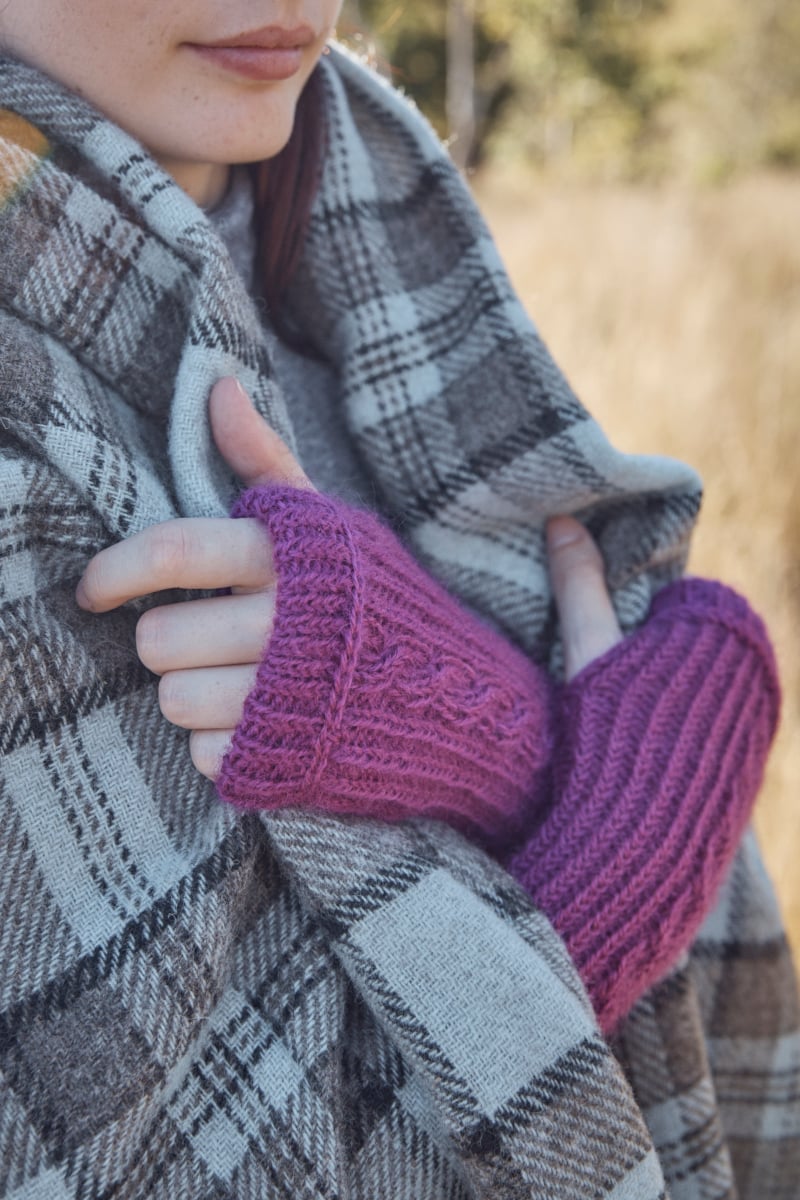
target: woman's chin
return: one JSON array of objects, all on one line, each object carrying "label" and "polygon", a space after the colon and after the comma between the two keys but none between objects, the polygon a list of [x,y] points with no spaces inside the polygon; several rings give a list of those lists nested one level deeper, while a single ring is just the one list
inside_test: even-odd
[{"label": "woman's chin", "polygon": [[204,207],[211,207],[223,192],[229,166],[263,161],[279,154],[289,141],[294,123],[296,102],[282,106],[273,105],[263,119],[245,125],[241,119],[215,123],[214,128],[201,130],[196,126],[186,138],[174,137],[155,145],[141,139],[159,163],[197,203]]}]

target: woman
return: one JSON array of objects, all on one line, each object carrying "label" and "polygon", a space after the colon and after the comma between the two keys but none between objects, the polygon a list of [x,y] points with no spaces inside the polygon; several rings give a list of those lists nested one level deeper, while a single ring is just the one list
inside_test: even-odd
[{"label": "woman", "polygon": [[[463,671],[483,653],[486,671],[470,729],[479,754],[451,744],[441,787],[474,766],[507,713],[512,758],[502,802],[472,775],[427,814],[447,817],[501,852],[534,896],[540,857],[582,829],[580,792],[556,751],[567,728],[588,736],[580,718],[548,724],[554,711],[540,659],[551,641],[540,529],[551,512],[583,511],[599,535],[626,631],[644,616],[653,589],[675,575],[697,500],[693,475],[674,464],[614,454],[578,405],[520,313],[480,223],[430,135],[403,102],[338,52],[314,70],[336,16],[336,4],[13,2],[0,15],[3,67],[2,393],[7,666],[3,795],[6,808],[3,1185],[9,1195],[660,1195],[664,1176],[747,1195],[769,1175],[772,1195],[791,1194],[795,1011],[777,924],[750,849],[740,858],[692,965],[674,974],[624,1024],[616,1042],[651,1131],[598,1032],[572,965],[547,921],[502,871],[442,823],[369,824],[296,809],[245,818],[218,803],[188,755],[184,737],[166,723],[154,682],[133,651],[136,606],[116,606],[166,586],[249,591],[157,611],[138,626],[141,660],[161,673],[164,714],[193,731],[193,756],[226,797],[251,806],[296,799],[323,741],[338,768],[315,761],[313,805],[335,811],[368,811],[358,794],[340,804],[344,756],[401,673],[417,679],[413,638],[457,660],[457,715],[463,711]],[[298,654],[298,637],[316,637],[321,583],[335,616],[367,613],[358,636],[385,631],[375,580],[392,576],[406,605],[416,593],[437,620],[335,659],[355,666],[335,696],[316,656]],[[229,164],[268,161],[256,172],[271,224],[264,239],[269,314],[249,301],[240,271],[198,206],[251,204],[248,178]],[[293,459],[227,378],[240,382],[325,490],[374,500],[446,585],[504,634],[476,631],[475,620],[429,580],[391,533],[306,486]],[[264,738],[307,675],[312,702],[290,713],[299,739],[282,775]],[[753,997],[751,957],[774,968],[769,1005],[754,1016],[725,1009],[733,985]],[[598,643],[577,650],[576,667],[614,643],[619,632],[601,592]],[[392,779],[398,804],[390,815],[411,816],[430,781]],[[759,641],[750,617],[737,610],[714,621],[737,645]],[[439,722],[453,710],[448,671],[423,699]],[[590,974],[606,905],[575,937]],[[249,487],[235,523],[224,517],[232,488],[222,458]],[[639,674],[627,660],[649,644],[637,636],[598,662]],[[570,649],[585,589],[561,588]],[[291,201],[316,194],[299,255]],[[306,178],[316,131],[326,131],[320,180]],[[758,772],[722,838],[729,853]],[[278,571],[273,631],[261,593]],[[759,730],[771,727],[770,687],[756,716]],[[624,938],[605,976],[625,975]],[[530,787],[544,788],[545,811],[529,811]],[[487,739],[482,700],[497,698]],[[587,546],[571,521],[553,528]],[[617,788],[605,813],[618,832]],[[750,1080],[747,1110],[731,1093]]]}]

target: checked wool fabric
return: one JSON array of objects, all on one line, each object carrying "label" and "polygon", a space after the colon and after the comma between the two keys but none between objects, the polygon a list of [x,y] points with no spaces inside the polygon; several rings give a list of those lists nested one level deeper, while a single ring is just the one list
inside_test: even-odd
[{"label": "checked wool fabric", "polygon": [[[0,594],[2,637],[0,714],[0,1195],[18,1200],[112,1198],[522,1198],[793,1197],[800,1172],[799,1049],[792,963],[756,847],[748,838],[713,913],[685,960],[635,1008],[612,1047],[601,1038],[563,943],[504,871],[453,831],[428,821],[390,827],[290,811],[258,817],[224,807],[190,763],[185,736],[160,717],[155,680],[137,662],[133,634],[139,603],[98,618],[76,609],[72,590],[88,558],[102,546],[170,516],[226,513],[232,487],[211,447],[205,409],[211,383],[233,372],[284,437],[293,436],[258,315],[209,223],[136,144],[77,99],[26,67],[0,61]],[[490,241],[455,173],[417,114],[361,65],[336,52],[323,62],[329,150],[291,315],[337,370],[345,419],[389,516],[433,574],[537,658],[558,657],[542,559],[541,522],[551,511],[581,511],[602,544],[624,626],[641,620],[653,591],[680,571],[699,493],[695,476],[675,463],[617,455],[568,389],[512,294]]]}]

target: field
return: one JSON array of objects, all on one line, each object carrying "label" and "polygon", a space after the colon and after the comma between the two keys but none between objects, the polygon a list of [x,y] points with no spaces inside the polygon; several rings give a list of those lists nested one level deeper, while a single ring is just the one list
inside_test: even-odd
[{"label": "field", "polygon": [[671,454],[691,462],[705,478],[706,496],[690,564],[692,572],[720,578],[745,592],[766,620],[776,646],[784,687],[783,721],[755,819],[796,952],[800,953],[800,582],[800,240],[796,235],[800,182],[797,176],[757,176],[711,190],[646,189],[641,187],[552,185],[494,174],[472,182],[525,304],[579,394],[621,449]]}]

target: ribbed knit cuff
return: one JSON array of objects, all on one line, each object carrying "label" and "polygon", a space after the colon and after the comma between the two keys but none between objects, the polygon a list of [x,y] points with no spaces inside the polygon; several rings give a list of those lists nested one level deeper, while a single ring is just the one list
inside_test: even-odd
[{"label": "ribbed knit cuff", "polygon": [[465,609],[421,568],[389,529],[372,516],[318,493],[281,486],[249,490],[238,502],[233,515],[253,517],[263,522],[272,540],[278,590],[273,631],[217,783],[221,798],[243,807],[275,808],[294,804],[329,812],[398,820],[415,816],[445,819],[495,849],[520,836],[534,806],[546,801],[552,743],[552,686],[546,674]]},{"label": "ribbed knit cuff", "polygon": [[722,585],[691,579],[670,586],[660,594],[644,627],[583,671],[564,689],[553,775],[554,804],[541,826],[509,863],[511,871],[561,933],[589,991],[603,1029],[610,1031],[643,993],[660,978],[689,943],[712,904],[751,813],[778,720],[779,688],[774,658],[764,626],[743,599]]}]

